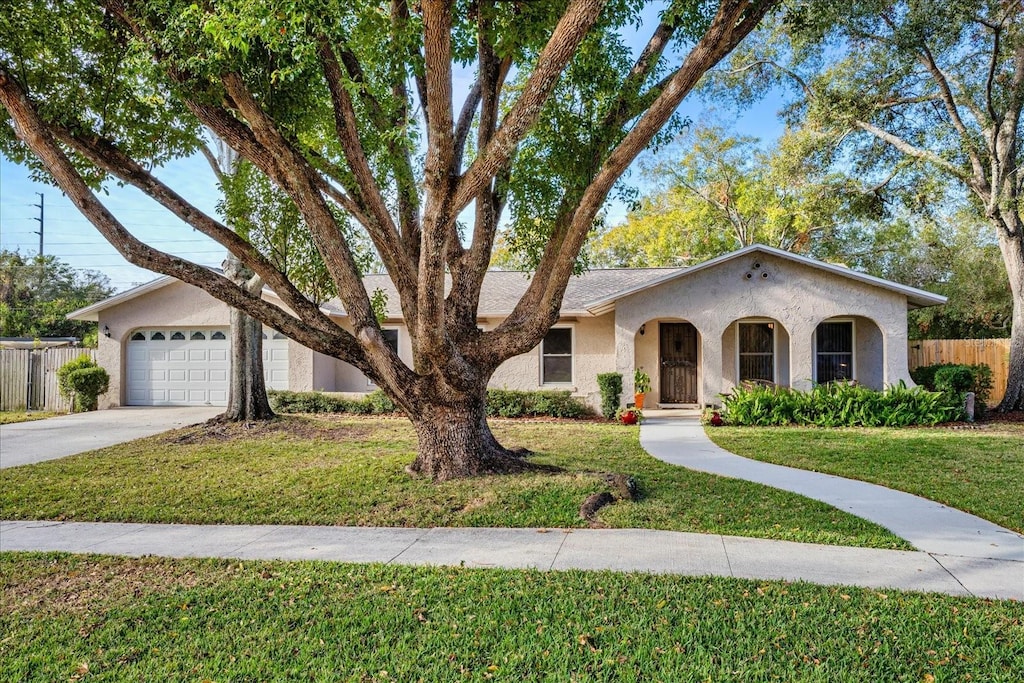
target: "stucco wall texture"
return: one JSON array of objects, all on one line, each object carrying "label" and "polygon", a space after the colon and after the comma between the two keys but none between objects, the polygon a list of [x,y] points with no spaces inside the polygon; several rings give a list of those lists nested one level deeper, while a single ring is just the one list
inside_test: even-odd
[{"label": "stucco wall texture", "polygon": [[[774,322],[776,383],[801,389],[809,388],[814,378],[814,333],[819,322],[836,319],[853,321],[855,345],[855,380],[876,389],[902,381],[912,386],[907,368],[906,295],[768,254],[757,252],[682,276],[618,300],[613,310],[597,317],[562,318],[556,325],[573,329],[573,382],[543,385],[541,375],[541,351],[539,347],[503,363],[492,376],[491,387],[528,390],[543,388],[567,389],[596,407],[600,403],[596,377],[601,372],[621,371],[624,382],[623,403],[632,401],[634,368],[643,368],[652,377],[652,391],[647,398],[648,406],[660,403],[659,322],[689,322],[698,330],[698,404],[714,404],[737,383],[737,323],[742,320]],[[98,359],[111,375],[111,391],[103,398],[102,408],[120,404],[124,401],[125,343],[134,329],[163,326],[227,326],[229,308],[196,288],[180,283],[173,283],[101,311],[98,325],[110,327],[111,337],[100,336]],[[349,364],[315,352],[294,341],[289,344],[289,389],[366,393],[374,388],[363,374]],[[400,357],[409,365],[412,361],[411,341],[405,325],[397,322],[383,325],[398,330]],[[480,327],[490,329],[499,321],[483,320]]]},{"label": "stucco wall texture", "polygon": [[855,327],[857,381],[879,388],[902,381],[913,387],[907,367],[906,296],[767,254],[756,253],[695,272],[619,300],[616,304],[616,370],[624,375],[625,394],[632,394],[633,370],[640,364],[651,374],[654,387],[658,386],[657,374],[649,369],[657,367],[657,337],[649,333],[640,338],[638,333],[642,325],[649,330],[657,321],[688,321],[699,331],[698,403],[719,403],[718,395],[735,386],[736,334],[728,335],[729,328],[738,321],[748,319],[769,319],[783,326],[775,352],[781,356],[777,383],[808,390],[814,380],[814,332],[819,323],[832,319],[853,319]]}]

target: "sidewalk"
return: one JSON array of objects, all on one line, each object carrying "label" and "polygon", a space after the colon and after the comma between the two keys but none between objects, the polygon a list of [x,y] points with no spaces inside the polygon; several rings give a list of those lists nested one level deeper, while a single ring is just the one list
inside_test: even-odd
[{"label": "sidewalk", "polygon": [[800,580],[827,585],[852,585],[878,589],[890,588],[999,599],[1024,600],[1024,563],[1010,561],[936,555],[926,553],[804,544],[770,540],[652,530],[434,528],[430,529],[284,526],[213,526],[19,521],[0,523],[0,551],[58,551],[132,556],[211,557],[246,559],[314,560],[411,565],[523,568],[546,570],[603,570],[792,581]]}]

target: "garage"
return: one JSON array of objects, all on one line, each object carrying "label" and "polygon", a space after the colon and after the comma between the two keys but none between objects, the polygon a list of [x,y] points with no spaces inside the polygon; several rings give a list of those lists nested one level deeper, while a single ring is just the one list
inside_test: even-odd
[{"label": "garage", "polygon": [[[191,328],[166,328],[136,329],[127,340],[126,401],[128,405],[165,406],[207,405],[222,406],[227,404],[230,372],[230,331],[227,327]],[[288,389],[288,339],[277,332],[267,329],[264,334],[264,372],[268,388]]]}]

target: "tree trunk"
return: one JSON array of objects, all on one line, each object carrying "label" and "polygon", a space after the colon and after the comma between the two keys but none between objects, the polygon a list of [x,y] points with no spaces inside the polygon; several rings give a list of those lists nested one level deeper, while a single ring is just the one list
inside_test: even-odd
[{"label": "tree trunk", "polygon": [[515,473],[532,470],[559,471],[557,467],[540,465],[528,462],[524,456],[528,454],[526,450],[513,451],[501,446],[489,428],[486,412],[486,385],[473,392],[464,394],[441,390],[445,395],[443,400],[412,399],[416,411],[409,415],[418,436],[418,454],[408,471],[438,481],[442,481],[478,475]]},{"label": "tree trunk", "polygon": [[[231,370],[228,401],[228,406],[221,419],[234,422],[264,420],[275,417],[268,401],[265,384],[262,357],[262,343],[263,331],[261,322],[240,310],[232,308],[230,313],[231,329]],[[245,268],[236,257],[230,254],[225,263],[225,274],[237,284],[252,293],[262,290],[262,281]]]},{"label": "tree trunk", "polygon": [[1024,223],[1018,219],[1011,227],[1015,230],[1009,235],[1003,229],[999,229],[999,242],[1008,276],[1013,301],[1009,361],[1009,370],[1005,394],[997,409],[1001,412],[1024,409],[1024,234]]}]

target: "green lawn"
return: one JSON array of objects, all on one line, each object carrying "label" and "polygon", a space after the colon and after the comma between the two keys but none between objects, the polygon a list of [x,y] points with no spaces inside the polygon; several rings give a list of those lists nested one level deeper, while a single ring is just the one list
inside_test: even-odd
[{"label": "green lawn", "polygon": [[46,419],[52,417],[63,414],[54,412],[44,411],[35,411],[31,412],[21,411],[0,411],[0,425],[12,424],[16,423]]},{"label": "green lawn", "polygon": [[1024,424],[990,423],[979,429],[919,428],[893,429],[825,429],[794,427],[770,428],[707,428],[708,434],[718,445],[735,453],[759,460],[864,480],[916,494],[972,513],[1018,532],[1024,532],[1024,509],[1021,494],[1024,477]]},{"label": "green lawn", "polygon": [[659,462],[640,449],[637,429],[607,423],[495,421],[494,429],[504,443],[537,451],[536,460],[565,467],[566,472],[477,478],[440,484],[410,477],[403,469],[414,459],[415,438],[409,422],[396,418],[288,417],[267,425],[219,427],[205,435],[202,428],[191,428],[65,459],[0,471],[0,518],[147,522],[412,526],[584,527],[577,511],[587,495],[606,488],[601,471],[634,474],[643,495],[638,502],[619,502],[600,511],[600,521],[607,526],[669,529],[853,546],[909,548],[908,544],[882,528],[818,502],[760,485],[693,472]]},{"label": "green lawn", "polygon": [[421,681],[425,682],[474,681],[887,681],[1019,681],[1024,667],[1024,627],[1020,603],[777,582],[607,573],[480,570],[315,563],[271,563],[7,553],[0,555],[0,656],[7,681]]}]

